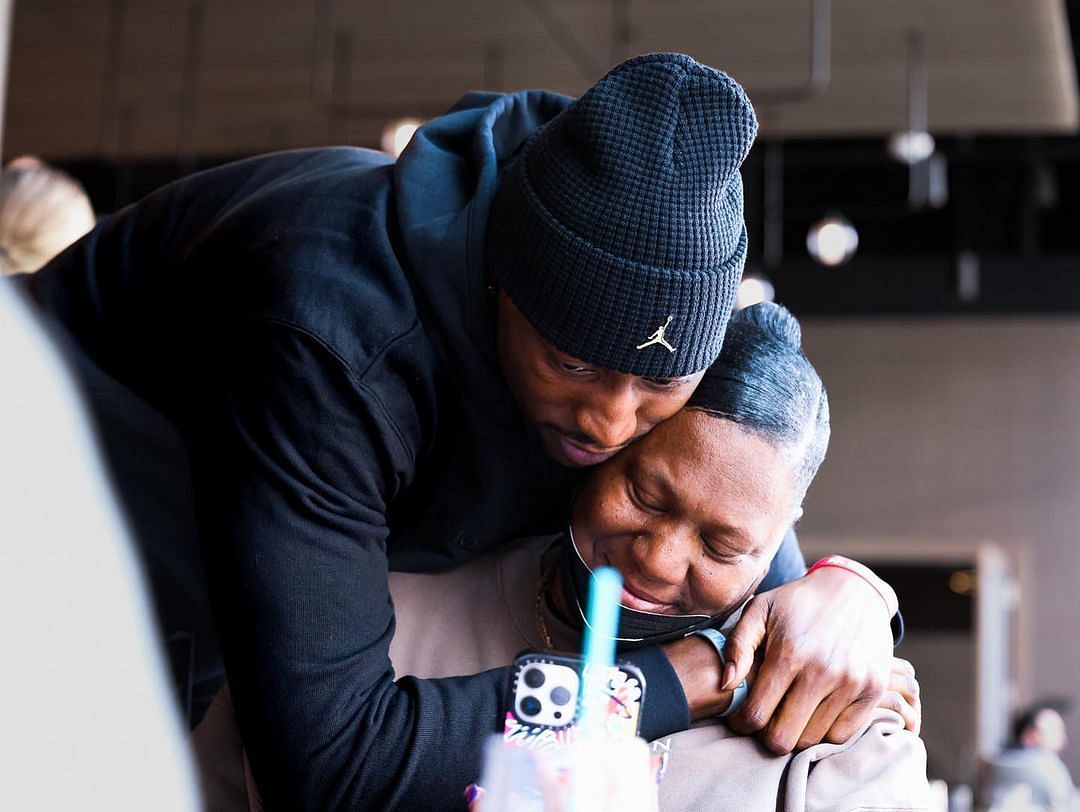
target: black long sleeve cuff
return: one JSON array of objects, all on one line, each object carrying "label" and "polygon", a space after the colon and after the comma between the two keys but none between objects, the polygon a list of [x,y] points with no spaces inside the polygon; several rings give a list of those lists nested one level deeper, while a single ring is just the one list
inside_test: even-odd
[{"label": "black long sleeve cuff", "polygon": [[644,739],[651,741],[689,728],[691,723],[689,707],[679,678],[661,646],[652,646],[629,652],[625,658],[642,670],[645,680],[645,694],[642,706],[640,734]]}]

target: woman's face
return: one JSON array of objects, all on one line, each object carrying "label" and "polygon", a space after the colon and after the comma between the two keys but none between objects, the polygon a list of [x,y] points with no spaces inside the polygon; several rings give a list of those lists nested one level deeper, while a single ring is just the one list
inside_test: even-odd
[{"label": "woman's face", "polygon": [[786,532],[796,518],[792,455],[743,430],[738,424],[702,412],[684,409],[596,470],[576,498],[572,518],[574,537],[582,557],[591,569],[608,564],[623,573],[624,589],[620,602],[628,608],[662,614],[717,614],[731,609],[764,576]]}]

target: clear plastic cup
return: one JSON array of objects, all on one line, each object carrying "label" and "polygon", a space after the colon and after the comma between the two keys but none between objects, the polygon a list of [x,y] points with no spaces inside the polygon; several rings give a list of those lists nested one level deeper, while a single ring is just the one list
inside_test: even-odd
[{"label": "clear plastic cup", "polygon": [[572,744],[543,749],[534,749],[504,743],[502,737],[494,736],[486,743],[483,776],[480,783],[485,792],[478,804],[480,812],[615,812],[658,812],[658,794],[655,766],[647,743],[640,738],[616,740],[580,740]]}]

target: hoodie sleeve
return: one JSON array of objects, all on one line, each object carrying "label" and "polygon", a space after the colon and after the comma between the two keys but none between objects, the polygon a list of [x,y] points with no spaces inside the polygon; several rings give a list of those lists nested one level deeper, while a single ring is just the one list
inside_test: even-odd
[{"label": "hoodie sleeve", "polygon": [[234,345],[233,372],[209,446],[195,450],[207,569],[240,729],[267,809],[402,809],[462,807],[464,786],[478,779],[483,739],[495,729],[505,669],[450,680],[395,679],[388,654],[395,621],[388,586],[386,515],[396,491],[411,477],[412,456],[378,392],[368,390],[316,339],[288,326],[260,323]]}]

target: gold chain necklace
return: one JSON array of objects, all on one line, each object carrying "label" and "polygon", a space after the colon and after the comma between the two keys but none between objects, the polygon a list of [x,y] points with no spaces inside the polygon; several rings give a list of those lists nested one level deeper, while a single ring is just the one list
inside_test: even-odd
[{"label": "gold chain necklace", "polygon": [[549,566],[546,571],[542,571],[534,601],[534,618],[536,629],[546,650],[551,652],[556,649],[546,623],[543,613],[542,606],[546,591],[553,578],[555,567]]}]

